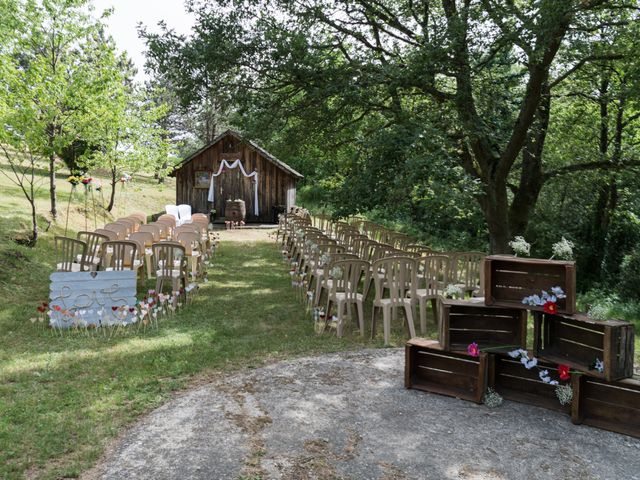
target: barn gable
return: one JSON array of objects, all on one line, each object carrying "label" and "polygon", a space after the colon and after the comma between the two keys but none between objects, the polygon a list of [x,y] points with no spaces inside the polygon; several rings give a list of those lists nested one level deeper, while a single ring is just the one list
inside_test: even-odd
[{"label": "barn gable", "polygon": [[[254,142],[244,138],[237,132],[228,130],[215,138],[212,142],[190,155],[174,168],[173,174],[176,178],[176,202],[190,204],[193,212],[208,213],[212,207],[216,209],[216,219],[224,219],[226,200],[244,199],[247,208],[247,220],[254,222],[273,222],[278,212],[295,204],[296,182],[304,176],[272,155]],[[240,168],[227,169],[219,176],[214,178],[215,185],[213,206],[208,200],[209,184],[212,173],[217,173],[224,159],[229,163],[239,159],[245,172],[258,172],[257,193],[257,201],[259,208],[259,215],[254,215],[253,205],[256,199],[254,179],[243,175]]]}]

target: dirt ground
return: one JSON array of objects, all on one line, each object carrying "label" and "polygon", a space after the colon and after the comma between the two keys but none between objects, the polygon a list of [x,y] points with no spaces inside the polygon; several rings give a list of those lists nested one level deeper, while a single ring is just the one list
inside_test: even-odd
[{"label": "dirt ground", "polygon": [[218,233],[222,241],[249,242],[260,242],[273,241],[275,237],[274,237],[277,226],[262,226],[259,228],[242,228],[230,230],[223,229],[224,227],[215,229],[216,233]]},{"label": "dirt ground", "polygon": [[221,377],[209,384],[189,391],[151,413],[116,441],[99,466],[86,475],[84,479],[272,479],[295,480],[380,479],[384,480],[429,479],[500,480],[520,479],[533,480],[640,479],[640,440],[585,426],[573,425],[567,415],[509,401],[494,409],[452,398],[405,389],[403,385],[404,355],[402,349],[381,349],[304,358]]}]

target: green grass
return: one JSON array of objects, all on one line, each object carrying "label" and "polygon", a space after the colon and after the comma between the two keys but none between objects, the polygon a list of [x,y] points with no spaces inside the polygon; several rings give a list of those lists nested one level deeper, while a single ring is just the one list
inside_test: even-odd
[{"label": "green grass", "polygon": [[[0,478],[50,478],[75,477],[96,462],[109,440],[143,413],[160,405],[171,397],[172,392],[206,380],[208,376],[261,365],[281,358],[356,348],[364,345],[381,346],[381,340],[372,343],[355,335],[339,340],[329,333],[319,336],[314,333],[312,323],[293,293],[286,267],[274,243],[223,243],[210,270],[209,279],[191,305],[173,317],[162,319],[157,330],[130,334],[109,339],[81,334],[66,334],[62,337],[29,322],[38,303],[48,296],[48,277],[52,270],[52,237],[64,231],[66,207],[70,186],[62,179],[59,184],[61,218],[44,233],[35,248],[22,247],[11,240],[28,228],[28,209],[18,190],[0,177],[0,352]],[[135,210],[157,212],[175,195],[171,182],[161,190],[151,178],[141,178],[129,187],[130,203],[124,204],[125,196],[119,192],[116,214],[120,216]],[[85,227],[83,195],[78,195],[71,205],[69,220],[70,234]],[[43,188],[37,200],[41,214],[48,210],[47,192]],[[397,343],[402,343],[402,329],[394,331]],[[46,215],[40,215],[40,227],[47,227]],[[88,225],[92,229],[93,217],[90,213]],[[99,217],[98,226],[105,222]]]}]

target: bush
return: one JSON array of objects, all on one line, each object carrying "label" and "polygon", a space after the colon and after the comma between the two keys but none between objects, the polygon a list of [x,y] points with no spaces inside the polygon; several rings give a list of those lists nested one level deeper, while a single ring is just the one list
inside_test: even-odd
[{"label": "bush", "polygon": [[621,266],[619,288],[618,286],[619,292],[621,298],[627,300],[640,300],[640,249],[636,249],[630,254],[626,255],[623,259]]}]

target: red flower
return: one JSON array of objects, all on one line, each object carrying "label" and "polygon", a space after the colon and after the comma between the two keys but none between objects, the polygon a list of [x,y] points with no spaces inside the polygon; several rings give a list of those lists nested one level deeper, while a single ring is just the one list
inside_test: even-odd
[{"label": "red flower", "polygon": [[559,377],[561,381],[565,381],[570,379],[570,368],[568,365],[562,364],[558,364],[558,369]]},{"label": "red flower", "polygon": [[468,345],[467,350],[468,354],[474,357],[478,357],[480,352],[478,344],[476,342],[472,342],[472,343]]},{"label": "red flower", "polygon": [[129,310],[130,313],[132,313],[136,310],[135,309],[134,307],[130,307]]},{"label": "red flower", "polygon": [[557,312],[557,306],[556,302],[551,301],[547,301],[543,306],[544,313],[545,312],[551,314],[556,314]]},{"label": "red flower", "polygon": [[112,311],[115,311],[119,309],[117,308],[119,307],[115,306],[110,307],[112,308]]},{"label": "red flower", "polygon": [[46,302],[42,302],[42,306],[45,308],[47,308],[49,304]]},{"label": "red flower", "polygon": [[54,310],[59,312],[60,310],[61,312],[61,307],[59,305],[55,305],[57,306],[54,306]]},{"label": "red flower", "polygon": [[37,309],[40,313],[44,313],[46,309],[44,306],[38,306]]}]

